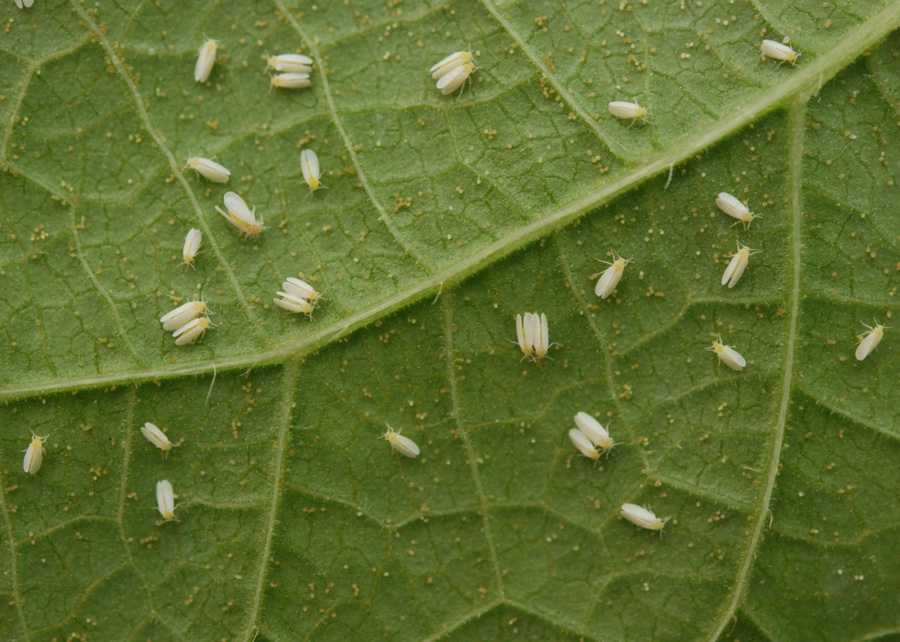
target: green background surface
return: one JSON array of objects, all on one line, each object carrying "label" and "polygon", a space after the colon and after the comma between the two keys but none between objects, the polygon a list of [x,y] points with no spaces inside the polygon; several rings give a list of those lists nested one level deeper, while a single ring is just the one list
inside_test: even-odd
[{"label": "green background surface", "polygon": [[[887,328],[883,343],[862,363],[852,358],[857,335],[875,320],[891,327],[900,268],[897,155],[900,144],[900,3],[880,0],[344,1],[335,2],[38,0],[27,12],[4,0],[0,58],[0,639],[6,641],[579,640],[900,641],[900,529],[899,330]],[[214,325],[198,345],[177,348],[157,320],[175,305],[199,295],[209,303]],[[573,449],[566,435],[578,410],[607,423],[618,446],[595,467]],[[317,61],[309,91],[270,90],[265,55],[302,51]],[[527,310],[547,313],[554,348],[539,364],[520,360],[513,316]],[[459,48],[475,52],[479,67],[460,96],[441,96],[426,69]],[[270,302],[286,276],[302,276],[326,295],[313,319],[285,313]],[[260,238],[244,239],[213,210],[228,188],[240,192],[267,222]],[[613,250],[632,259],[613,298],[594,296],[595,275]],[[661,538],[617,517],[622,502],[645,504],[670,520]],[[714,207],[717,192],[732,192],[764,217],[745,230]],[[738,241],[760,251],[734,290],[718,282]],[[192,66],[205,35],[224,42],[208,84],[194,83]],[[175,485],[180,523],[159,525],[153,486],[161,478]],[[215,158],[233,171],[226,187],[182,169],[194,154]],[[327,188],[309,196],[298,163],[303,145],[317,150]],[[759,42],[787,37],[803,55],[796,66],[760,60]],[[744,372],[731,372],[706,349],[718,333],[748,359]],[[419,459],[403,459],[379,438],[388,422],[422,447]],[[21,461],[32,432],[50,435],[41,472],[24,475]],[[635,100],[650,110],[647,124],[611,119],[609,100]],[[178,446],[166,459],[138,432],[146,420],[161,426]],[[190,226],[204,230],[195,271],[181,265],[181,245]]]}]

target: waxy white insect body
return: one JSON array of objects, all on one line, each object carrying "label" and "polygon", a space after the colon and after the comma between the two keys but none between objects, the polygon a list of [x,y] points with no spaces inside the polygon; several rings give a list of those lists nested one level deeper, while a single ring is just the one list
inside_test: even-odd
[{"label": "waxy white insect body", "polygon": [[411,439],[397,432],[388,424],[388,431],[382,435],[390,444],[395,451],[409,458],[414,458],[419,456],[420,450],[417,444]]},{"label": "waxy white insect body", "polygon": [[145,438],[153,445],[167,453],[172,449],[172,444],[166,434],[154,424],[147,421],[141,428],[141,431]]},{"label": "waxy white insect body", "polygon": [[590,441],[593,445],[604,450],[608,453],[614,446],[614,442],[609,433],[596,419],[587,413],[583,412],[579,412],[573,417],[577,427]]},{"label": "waxy white insect body", "polygon": [[268,68],[279,72],[298,73],[310,73],[313,62],[312,58],[301,54],[280,54],[268,58],[267,62]]},{"label": "waxy white insect body", "polygon": [[614,117],[622,119],[629,119],[633,121],[640,119],[645,122],[648,114],[647,110],[636,103],[624,101],[613,101],[608,104],[609,111]]},{"label": "waxy white insect body", "polygon": [[302,173],[305,181],[310,188],[311,192],[316,190],[322,187],[320,180],[320,169],[319,160],[316,153],[310,149],[302,149],[300,160]]},{"label": "waxy white insect body", "polygon": [[234,192],[228,191],[223,198],[227,212],[216,206],[217,211],[236,228],[248,235],[257,235],[261,233],[264,228],[262,218],[257,219],[255,213],[255,206],[252,211],[247,205],[243,198]]},{"label": "waxy white insect body", "polygon": [[738,251],[734,254],[721,279],[721,284],[724,285],[727,283],[729,288],[733,288],[741,278],[748,265],[750,256],[756,252],[747,247],[738,243]]},{"label": "waxy white insect body", "polygon": [[654,514],[651,510],[634,504],[627,503],[622,505],[621,510],[621,516],[636,526],[657,532],[662,530],[665,524],[670,518],[668,517],[661,519]]},{"label": "waxy white insect body", "polygon": [[473,64],[473,55],[469,52],[463,51],[459,51],[451,54],[440,61],[429,69],[432,74],[432,78],[436,80],[441,78],[453,70],[468,64]]},{"label": "waxy white insect body", "polygon": [[194,261],[197,254],[202,243],[202,232],[198,229],[192,227],[186,235],[183,248],[183,260],[186,266],[187,265],[193,266]]},{"label": "waxy white insect body", "polygon": [[761,53],[764,58],[768,58],[783,62],[788,62],[793,65],[801,54],[788,45],[777,41],[767,39],[762,41],[761,48]]},{"label": "waxy white insect body", "polygon": [[470,63],[466,63],[449,70],[438,79],[436,85],[443,95],[447,95],[452,93],[458,89],[468,80],[475,69],[474,65]]},{"label": "waxy white insect body", "polygon": [[195,319],[207,309],[205,301],[191,301],[185,303],[164,315],[160,319],[164,330],[169,331],[177,330],[189,322]]},{"label": "waxy white insect body", "polygon": [[568,434],[570,439],[574,446],[586,457],[595,461],[599,460],[600,453],[587,436],[577,428],[572,428]]},{"label": "waxy white insect body", "polygon": [[753,220],[761,217],[749,211],[748,206],[729,193],[722,192],[717,195],[716,203],[720,210],[744,224],[748,229]]},{"label": "waxy white insect body", "polygon": [[202,317],[192,320],[172,333],[175,340],[175,344],[179,346],[183,345],[192,344],[201,336],[205,333],[210,324],[209,317]]},{"label": "waxy white insect body", "polygon": [[524,317],[520,314],[516,314],[516,322],[517,342],[525,357],[532,357],[534,350],[533,346],[532,325],[532,313],[526,313]]},{"label": "waxy white insect body", "polygon": [[231,173],[226,167],[213,160],[201,157],[192,157],[187,160],[187,165],[206,178],[215,183],[227,183]]},{"label": "waxy white insect body", "polygon": [[200,47],[194,73],[195,81],[205,83],[208,79],[215,62],[218,46],[218,41],[209,39]]},{"label": "waxy white insect body", "polygon": [[20,9],[30,8],[33,4],[34,0],[15,0],[16,5]]},{"label": "waxy white insect body", "polygon": [[549,329],[546,314],[541,313],[539,317],[536,313],[533,315],[534,331],[534,348],[536,359],[542,359],[546,356],[550,346],[549,341]]},{"label": "waxy white insect body", "polygon": [[534,359],[541,359],[546,356],[550,346],[549,341],[549,329],[546,314],[526,313],[523,315],[516,314],[516,320],[517,342],[525,357],[530,357]]},{"label": "waxy white insect body", "polygon": [[300,279],[292,277],[288,277],[282,284],[284,291],[293,296],[306,299],[311,302],[317,302],[322,295],[314,289],[310,284]]},{"label": "waxy white insect body", "polygon": [[608,268],[602,272],[595,286],[595,294],[602,299],[609,297],[615,290],[624,273],[624,269],[630,261],[630,259],[625,259],[612,252],[614,260],[612,263],[604,262],[609,264]]},{"label": "waxy white insect body", "polygon": [[310,79],[309,73],[282,73],[271,77],[270,82],[271,86],[278,88],[295,89],[312,87]]},{"label": "waxy white insect body", "polygon": [[156,489],[157,506],[160,513],[166,522],[175,521],[175,516],[174,512],[175,508],[174,493],[172,485],[168,480],[162,480],[157,482]]},{"label": "waxy white insect body", "polygon": [[25,473],[32,474],[36,474],[40,469],[42,465],[43,457],[45,450],[43,445],[50,435],[42,437],[32,433],[32,439],[28,447],[25,452],[23,463],[23,469]]},{"label": "waxy white insect body", "polygon": [[309,315],[313,313],[315,306],[304,298],[282,291],[278,291],[278,298],[272,299],[277,306],[294,313],[301,313]]},{"label": "waxy white insect body", "polygon": [[747,364],[745,358],[732,347],[723,344],[719,336],[712,344],[711,350],[715,352],[721,362],[736,371],[741,371]]},{"label": "waxy white insect body", "polygon": [[875,327],[865,326],[869,331],[865,335],[860,337],[860,341],[855,352],[855,356],[858,361],[864,360],[879,344],[883,337],[885,326],[876,323]]}]

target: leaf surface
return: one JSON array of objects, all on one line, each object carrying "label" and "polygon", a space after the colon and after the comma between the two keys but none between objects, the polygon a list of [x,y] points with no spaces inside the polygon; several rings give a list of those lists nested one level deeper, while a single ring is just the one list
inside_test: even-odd
[{"label": "leaf surface", "polygon": [[[864,323],[891,324],[900,258],[893,151],[898,148],[898,2],[516,2],[192,3],[39,1],[27,12],[11,7],[0,51],[0,165],[0,318],[5,336],[0,383],[0,629],[8,640],[110,640],[888,640],[900,630],[897,551],[900,505],[896,343],[889,326],[880,347],[861,363],[852,356]],[[177,348],[156,321],[175,304],[202,295],[215,323],[198,345]],[[265,55],[297,51],[317,60],[310,91],[268,90]],[[480,66],[460,96],[441,96],[426,69],[452,51],[471,48]],[[607,424],[618,446],[594,467],[566,437],[579,410]],[[553,348],[538,364],[520,360],[513,317],[528,310],[547,313]],[[270,302],[286,276],[301,276],[326,295],[312,320],[288,314]],[[258,239],[241,238],[213,209],[231,188],[263,215],[267,228]],[[669,521],[661,538],[617,517],[622,502],[644,504]],[[600,301],[592,289],[613,251],[631,260],[614,296]],[[718,191],[733,193],[762,217],[746,231],[714,206]],[[233,171],[227,187],[209,182],[183,167],[194,154],[214,158]],[[759,41],[787,37],[803,55],[795,66],[760,60]],[[193,82],[193,64],[205,35],[223,42],[208,84]],[[169,478],[178,496],[177,523],[158,525],[153,486]],[[757,251],[736,288],[719,280],[739,241]],[[327,188],[307,195],[298,152],[317,150]],[[31,433],[50,436],[41,472],[25,476],[21,457]],[[422,455],[408,460],[378,439],[388,423],[419,443]],[[649,108],[648,122],[624,123],[607,114],[609,100],[631,100]],[[748,359],[742,373],[725,368],[708,349],[718,334]],[[161,426],[178,446],[165,458],[138,431],[146,420]],[[195,270],[181,266],[181,244],[190,226],[205,233]]]}]

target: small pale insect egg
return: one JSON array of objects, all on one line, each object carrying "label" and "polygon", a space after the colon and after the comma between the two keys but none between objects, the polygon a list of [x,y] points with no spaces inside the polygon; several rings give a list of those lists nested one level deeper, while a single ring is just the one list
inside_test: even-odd
[{"label": "small pale insect egg", "polygon": [[626,503],[621,506],[621,516],[636,526],[657,532],[662,530],[665,524],[670,518],[659,519],[651,510],[634,504]]},{"label": "small pale insect egg", "polygon": [[209,38],[200,48],[198,54],[198,58],[195,67],[194,77],[196,82],[205,83],[208,79],[215,62],[218,45],[218,41]]},{"label": "small pale insect egg", "polygon": [[223,196],[226,212],[216,205],[216,210],[235,227],[242,232],[248,235],[254,236],[260,234],[264,228],[262,218],[257,219],[255,213],[255,206],[252,211],[247,205],[243,198],[237,194],[229,191]]},{"label": "small pale insect egg", "polygon": [[20,9],[30,8],[33,4],[34,0],[15,0],[16,5]]},{"label": "small pale insect egg", "polygon": [[390,444],[393,450],[409,458],[414,458],[419,456],[420,450],[417,444],[411,439],[401,434],[388,425],[388,431],[382,435]]},{"label": "small pale insect egg", "polygon": [[800,54],[794,50],[790,46],[777,41],[767,39],[762,41],[761,46],[761,54],[763,58],[768,58],[783,62],[790,62],[793,66]]},{"label": "small pale insect egg", "polygon": [[268,68],[278,72],[301,73],[310,73],[313,62],[312,58],[299,54],[280,54],[268,58],[267,63]]},{"label": "small pale insect egg", "polygon": [[201,317],[193,320],[187,323],[173,332],[173,337],[177,346],[192,344],[205,333],[210,324],[209,317]]},{"label": "small pale insect egg", "polygon": [[721,285],[727,284],[729,289],[734,287],[740,280],[749,263],[750,256],[755,252],[748,247],[738,243],[738,251],[734,254],[721,279]]},{"label": "small pale insect egg", "polygon": [[573,417],[577,427],[594,445],[608,452],[614,447],[614,443],[607,430],[593,417],[587,413],[583,412],[579,412]]},{"label": "small pale insect egg", "polygon": [[187,160],[187,165],[206,178],[215,183],[227,183],[231,174],[230,170],[221,164],[213,160],[201,157],[192,157]]},{"label": "small pale insect egg", "polygon": [[25,452],[23,463],[23,469],[25,473],[32,474],[36,474],[40,469],[42,465],[43,457],[45,450],[43,445],[49,436],[40,437],[32,432],[32,439],[28,447]]},{"label": "small pale insect egg", "polygon": [[592,443],[591,441],[580,429],[574,428],[569,431],[568,435],[572,443],[580,453],[586,457],[595,461],[599,460],[600,454],[596,447]]},{"label": "small pale insect egg", "polygon": [[305,181],[309,187],[311,192],[316,190],[322,187],[320,180],[320,169],[319,160],[316,153],[310,149],[304,149],[301,153],[300,161],[302,174]]},{"label": "small pale insect egg", "polygon": [[175,521],[175,508],[174,493],[172,485],[168,480],[162,480],[157,482],[156,489],[157,506],[161,515],[166,522]]},{"label": "small pale insect egg", "polygon": [[278,88],[293,89],[307,88],[312,86],[308,73],[284,73],[272,76],[270,82],[271,86]]},{"label": "small pale insect egg", "polygon": [[602,299],[608,298],[615,290],[623,275],[625,268],[631,259],[625,259],[612,252],[614,260],[604,272],[600,275],[595,286],[595,294]]},{"label": "small pale insect egg", "polygon": [[713,343],[711,348],[716,354],[721,362],[736,371],[741,371],[747,364],[745,358],[731,346],[724,345],[718,337]]},{"label": "small pale insect egg", "polygon": [[186,235],[183,248],[183,260],[186,266],[187,265],[193,266],[194,261],[197,254],[202,243],[202,233],[199,229],[191,228]]},{"label": "small pale insect egg", "polygon": [[470,62],[451,69],[439,78],[436,85],[443,95],[447,95],[452,93],[458,89],[469,79],[475,68]]},{"label": "small pale insect egg", "polygon": [[858,361],[863,361],[879,344],[883,337],[885,326],[876,323],[875,327],[865,326],[869,331],[861,339],[855,352],[855,356]]},{"label": "small pale insect egg", "polygon": [[617,118],[624,119],[628,119],[633,121],[638,119],[645,120],[648,114],[647,110],[636,103],[625,101],[614,101],[609,103],[608,107],[611,115]]},{"label": "small pale insect egg", "polygon": [[164,330],[169,331],[177,330],[189,322],[195,319],[207,309],[205,301],[191,301],[185,303],[164,315],[160,319]]},{"label": "small pale insect egg", "polygon": [[164,452],[168,452],[172,449],[172,444],[166,434],[154,424],[147,421],[141,428],[141,431],[145,438],[152,444]]},{"label": "small pale insect egg", "polygon": [[429,69],[432,74],[432,78],[436,80],[439,79],[451,71],[467,64],[474,63],[473,55],[469,52],[463,51],[459,51],[451,54],[440,61]]}]

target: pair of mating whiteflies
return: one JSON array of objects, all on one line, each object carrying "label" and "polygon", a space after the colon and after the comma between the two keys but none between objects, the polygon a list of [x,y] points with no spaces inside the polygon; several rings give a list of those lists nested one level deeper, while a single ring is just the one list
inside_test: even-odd
[{"label": "pair of mating whiteflies", "polygon": [[[267,69],[283,73],[272,76],[270,82],[272,87],[294,89],[311,87],[310,77],[313,61],[309,56],[288,53],[269,57],[267,61]],[[204,83],[208,80],[215,63],[219,46],[219,42],[213,39],[207,39],[201,46],[198,52],[198,57],[195,65],[194,76],[196,82]]]},{"label": "pair of mating whiteflies", "polygon": [[517,342],[525,357],[536,361],[545,357],[549,349],[549,329],[546,314],[526,313],[524,315],[516,314],[516,322]]},{"label": "pair of mating whiteflies", "polygon": [[436,87],[445,95],[452,93],[463,85],[477,68],[475,61],[471,52],[459,51],[451,54],[430,68],[433,79],[437,80]]},{"label": "pair of mating whiteflies", "polygon": [[192,344],[205,333],[211,323],[209,317],[200,315],[208,312],[208,307],[204,301],[190,301],[172,310],[159,319],[165,331],[173,331],[173,337],[177,346]]}]

